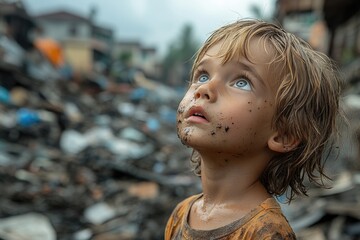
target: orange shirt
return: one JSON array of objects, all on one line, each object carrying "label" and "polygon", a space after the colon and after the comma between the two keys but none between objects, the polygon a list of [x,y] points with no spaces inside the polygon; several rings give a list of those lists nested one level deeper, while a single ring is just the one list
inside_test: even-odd
[{"label": "orange shirt", "polygon": [[174,210],[168,221],[165,231],[165,240],[195,240],[206,239],[231,240],[235,239],[258,240],[292,240],[297,239],[287,220],[283,214],[279,205],[274,198],[269,198],[255,208],[242,218],[227,225],[222,227],[207,231],[203,230],[197,230],[193,229],[189,226],[187,221],[191,206],[196,200],[202,197],[202,194],[198,194],[190,197],[181,202]]}]

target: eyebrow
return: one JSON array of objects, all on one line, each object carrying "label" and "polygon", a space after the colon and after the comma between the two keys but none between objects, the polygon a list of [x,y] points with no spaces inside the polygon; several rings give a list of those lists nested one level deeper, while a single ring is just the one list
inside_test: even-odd
[{"label": "eyebrow", "polygon": [[201,61],[196,64],[195,67],[196,68],[200,67],[199,66],[207,64],[207,62],[210,60],[207,58],[203,59],[205,58],[201,59]]}]

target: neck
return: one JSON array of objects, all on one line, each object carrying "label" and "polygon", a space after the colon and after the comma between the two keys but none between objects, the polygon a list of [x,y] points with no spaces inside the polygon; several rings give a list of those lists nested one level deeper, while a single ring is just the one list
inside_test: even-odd
[{"label": "neck", "polygon": [[262,156],[253,157],[231,154],[217,153],[205,151],[205,154],[199,151],[201,158],[201,178],[203,190],[203,197],[196,201],[192,207],[189,222],[190,226],[196,229],[208,230],[218,228],[219,225],[224,226],[234,221],[239,219],[255,208],[268,198],[270,197],[265,188],[259,180],[263,170],[268,162],[269,156],[265,154]]},{"label": "neck", "polygon": [[223,154],[216,156],[216,154],[206,154],[208,155],[201,154],[202,159],[201,168],[201,177],[204,196],[206,200],[205,204],[209,204],[238,203],[251,201],[260,203],[270,196],[269,195],[259,179],[264,168],[267,163],[266,158],[262,157],[258,157],[244,160],[242,156],[236,156],[232,154],[226,155]]}]

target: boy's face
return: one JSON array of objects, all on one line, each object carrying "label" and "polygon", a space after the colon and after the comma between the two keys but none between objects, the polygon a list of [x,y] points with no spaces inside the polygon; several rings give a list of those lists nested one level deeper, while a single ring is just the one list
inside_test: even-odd
[{"label": "boy's face", "polygon": [[216,57],[222,43],[215,45],[208,50],[202,59],[200,59],[195,69],[192,84],[178,107],[177,126],[178,135],[182,142],[200,152],[228,153],[238,155],[247,155],[260,154],[268,151],[267,141],[274,132],[271,127],[271,123],[274,112],[274,100],[277,86],[267,64],[272,59],[271,51],[266,52],[262,41],[253,40],[250,46],[249,52],[252,62],[248,61],[244,56],[222,64],[222,58]]}]

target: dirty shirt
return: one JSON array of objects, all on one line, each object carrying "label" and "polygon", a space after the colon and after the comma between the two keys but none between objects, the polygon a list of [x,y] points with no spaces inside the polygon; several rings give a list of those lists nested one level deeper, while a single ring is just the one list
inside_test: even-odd
[{"label": "dirty shirt", "polygon": [[238,239],[249,240],[290,240],[297,239],[287,220],[283,214],[279,205],[274,198],[268,198],[242,218],[222,227],[211,230],[196,230],[191,228],[188,223],[188,217],[192,204],[198,199],[202,197],[202,194],[198,194],[190,197],[181,202],[174,210],[168,221],[165,231],[165,240],[184,240],[182,239],[193,240],[205,239],[230,240]]}]

